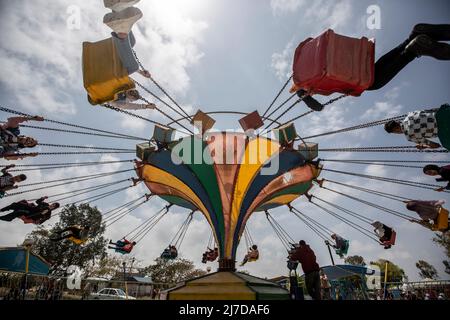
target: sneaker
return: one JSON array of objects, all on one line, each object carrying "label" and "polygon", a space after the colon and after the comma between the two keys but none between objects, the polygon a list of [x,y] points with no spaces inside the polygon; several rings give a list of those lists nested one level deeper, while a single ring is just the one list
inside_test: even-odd
[{"label": "sneaker", "polygon": [[297,92],[297,96],[300,98],[304,97],[303,98],[303,102],[311,109],[319,112],[323,110],[324,108],[324,106],[322,104],[312,97],[308,95],[308,96],[303,97],[303,96],[306,92],[305,90],[301,89],[298,91]]},{"label": "sneaker", "polygon": [[419,35],[406,46],[405,52],[413,54],[418,57],[423,56],[429,56],[439,60],[450,60],[450,45],[445,43],[441,43],[434,40],[430,37],[426,35]]},{"label": "sneaker", "polygon": [[119,12],[125,10],[125,9],[134,5],[138,3],[141,0],[104,0],[104,5],[105,7],[110,9],[115,12]]},{"label": "sneaker", "polygon": [[426,35],[430,37],[436,41],[450,41],[450,24],[428,24],[422,23],[414,26],[414,27],[409,39],[412,40],[419,35]]},{"label": "sneaker", "polygon": [[143,15],[140,9],[133,7],[129,7],[122,11],[109,13],[104,16],[103,22],[108,26],[115,32],[118,34],[120,33],[124,33],[128,34],[131,30],[133,26],[138,20],[142,18]]}]

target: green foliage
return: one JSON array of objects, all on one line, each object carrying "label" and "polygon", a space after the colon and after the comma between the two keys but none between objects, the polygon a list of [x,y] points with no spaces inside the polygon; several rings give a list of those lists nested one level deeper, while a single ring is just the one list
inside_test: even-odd
[{"label": "green foliage", "polygon": [[138,261],[135,261],[135,259],[129,256],[120,256],[109,255],[99,260],[95,260],[95,263],[89,264],[85,269],[85,277],[95,277],[108,279],[116,277],[123,274],[123,265],[125,262],[126,272],[128,274],[132,274],[137,267]]},{"label": "green foliage", "polygon": [[416,266],[419,270],[419,276],[423,279],[433,279],[433,280],[437,279],[438,275],[438,273],[434,266],[423,260],[419,260],[416,264]]},{"label": "green foliage", "polygon": [[176,284],[176,283],[189,280],[206,274],[206,272],[200,269],[196,269],[193,262],[186,259],[165,260],[159,258],[155,260],[156,263],[145,268],[144,273],[152,278],[153,282],[157,283]]},{"label": "green foliage", "polygon": [[[102,221],[102,216],[99,210],[91,207],[87,204],[82,204],[78,206],[73,205],[65,207],[61,212],[59,222],[50,230],[41,227],[31,233],[28,237],[34,241],[32,251],[39,255],[52,264],[52,270],[58,274],[63,274],[69,265],[76,265],[81,268],[85,268],[95,259],[102,259],[106,257],[106,241],[103,235],[105,231],[105,227]],[[77,225],[90,225],[89,239],[84,245],[77,245],[68,240],[57,242],[50,241],[49,237],[58,231],[70,226]]]},{"label": "green foliage", "polygon": [[[450,232],[448,231],[441,234],[436,234],[436,237],[432,239],[435,242],[439,245],[443,247],[445,249],[445,253],[448,259],[449,257],[450,259]],[[444,259],[443,263],[445,267],[445,272],[450,275],[450,261]]]},{"label": "green foliage", "polygon": [[404,270],[400,267],[397,265],[387,260],[383,259],[379,259],[379,260],[370,263],[379,266],[380,269],[383,276],[381,280],[383,284],[384,282],[384,275],[386,266],[386,262],[388,263],[387,282],[400,282],[405,278],[407,277]]},{"label": "green foliage", "polygon": [[363,257],[358,255],[353,255],[355,256],[349,256],[345,258],[344,262],[347,264],[349,264],[357,266],[365,266],[366,264]]}]

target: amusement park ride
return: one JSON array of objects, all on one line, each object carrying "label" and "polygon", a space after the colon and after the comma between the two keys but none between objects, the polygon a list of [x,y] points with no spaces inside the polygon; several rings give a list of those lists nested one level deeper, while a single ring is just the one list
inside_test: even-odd
[{"label": "amusement park ride", "polygon": [[[311,139],[324,135],[363,129],[404,119],[405,115],[376,121],[309,137],[295,129],[293,122],[348,96],[359,96],[371,87],[375,78],[375,42],[364,37],[360,39],[342,36],[329,29],[315,38],[309,38],[299,45],[294,55],[293,73],[267,110],[261,115],[257,110],[251,113],[201,110],[190,116],[145,69],[132,48],[135,40],[130,27],[143,15],[136,7],[111,5],[114,12],[104,22],[114,30],[113,36],[99,42],[83,43],[83,77],[89,103],[113,110],[154,124],[153,136],[136,145],[137,160],[134,169],[138,177],[133,184],[143,182],[150,192],[139,205],[156,195],[169,205],[144,222],[141,229],[133,229],[134,236],[114,243],[116,252],[127,254],[140,242],[173,205],[185,208],[191,212],[162,258],[169,259],[177,257],[176,247],[184,237],[194,212],[200,212],[209,224],[218,254],[218,271],[168,291],[168,299],[289,299],[288,292],[271,282],[236,272],[236,252],[242,237],[248,238],[246,224],[254,212],[264,212],[288,252],[295,244],[270,214],[271,210],[283,206],[298,217],[342,257],[348,252],[349,242],[294,207],[292,203],[302,196],[326,212],[337,217],[333,211],[337,210],[376,228],[376,234],[368,234],[367,228],[355,223],[351,226],[387,249],[396,244],[396,232],[384,224],[322,199],[310,192],[314,185],[357,201],[364,201],[327,187],[331,184],[345,185],[339,182],[319,178],[325,170],[330,171],[319,158],[322,152],[396,151],[413,152],[448,152],[448,124],[440,127],[443,149],[425,150],[409,146],[329,149],[320,149],[317,141]],[[214,115],[235,115],[242,130],[231,132],[214,130],[215,122]],[[167,96],[171,105],[130,76],[135,71],[147,78]],[[169,123],[161,123],[128,111],[147,108],[156,110],[169,119]],[[441,207],[429,229],[440,231],[448,230],[448,211]],[[302,101],[313,109],[284,123],[279,119]],[[407,220],[424,224],[422,220],[365,200],[365,204]],[[403,201],[410,199],[366,188],[344,185],[377,196]],[[383,181],[430,189],[440,187],[384,177]],[[291,97],[271,111],[276,101],[292,80]],[[327,96],[336,93],[342,94],[322,104],[311,97],[315,94]],[[160,107],[150,102],[139,93],[137,89],[152,96]],[[176,119],[160,108],[168,107],[180,117]],[[279,116],[274,115],[291,101],[291,105]],[[289,260],[289,268],[294,271],[298,263]],[[449,108],[442,106],[438,112],[449,114]],[[358,174],[360,178],[378,179],[377,177]],[[2,107],[2,111],[26,115]],[[136,202],[129,206],[130,212],[137,207]],[[105,4],[125,2],[105,0]],[[333,171],[344,175],[353,173]],[[115,133],[103,131],[107,136]],[[139,99],[144,104],[135,104]],[[120,17],[116,22],[114,14]],[[122,215],[113,216],[112,220]]]}]

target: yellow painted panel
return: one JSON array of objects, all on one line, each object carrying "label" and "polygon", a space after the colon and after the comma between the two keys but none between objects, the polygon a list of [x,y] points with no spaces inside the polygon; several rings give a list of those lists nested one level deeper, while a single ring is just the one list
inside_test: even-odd
[{"label": "yellow painted panel", "polygon": [[[231,211],[231,221],[228,233],[228,239],[233,239],[233,235],[236,227],[242,202],[249,187],[254,178],[265,163],[279,151],[280,146],[277,142],[263,138],[257,138],[252,140],[248,143],[240,165],[234,189],[232,206]],[[226,241],[225,255],[230,257],[232,249],[232,241]]]}]

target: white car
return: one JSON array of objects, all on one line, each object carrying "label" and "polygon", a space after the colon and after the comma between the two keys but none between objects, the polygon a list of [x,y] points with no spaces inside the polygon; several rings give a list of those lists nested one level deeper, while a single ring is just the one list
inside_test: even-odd
[{"label": "white car", "polygon": [[89,297],[90,300],[134,300],[137,299],[129,295],[127,296],[125,292],[121,289],[111,288],[105,288],[96,293],[92,293]]}]

